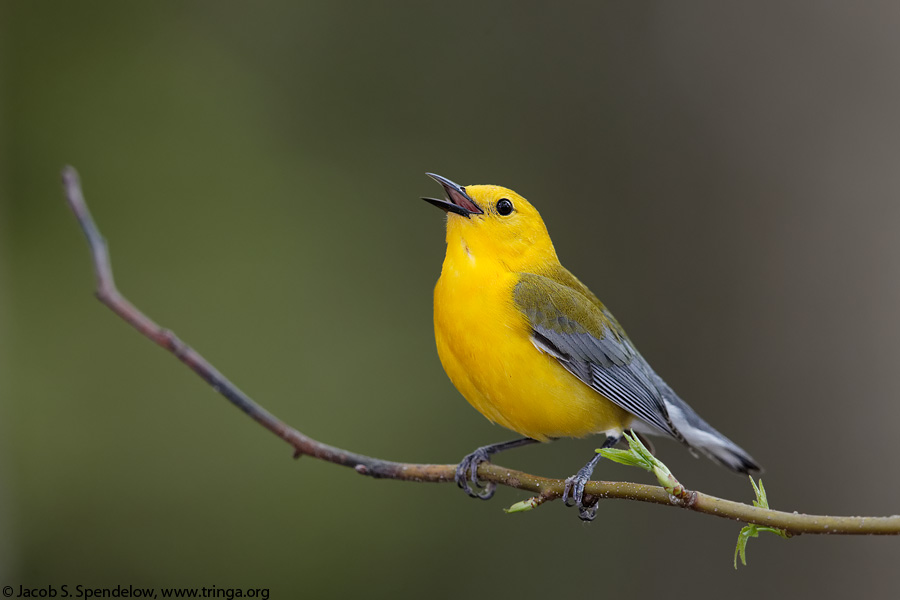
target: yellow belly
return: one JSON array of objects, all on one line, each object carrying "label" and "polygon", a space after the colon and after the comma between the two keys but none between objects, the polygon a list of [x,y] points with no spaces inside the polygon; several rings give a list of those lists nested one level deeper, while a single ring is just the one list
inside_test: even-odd
[{"label": "yellow belly", "polygon": [[481,271],[451,269],[446,263],[435,290],[434,307],[435,333],[438,353],[443,366],[450,379],[470,404],[490,420],[522,435],[544,441],[557,437],[579,437],[595,433],[625,430],[633,417],[587,386],[563,368],[553,357],[539,351],[531,342],[529,326],[525,317],[513,304],[513,289],[517,281],[516,274],[504,269]]}]

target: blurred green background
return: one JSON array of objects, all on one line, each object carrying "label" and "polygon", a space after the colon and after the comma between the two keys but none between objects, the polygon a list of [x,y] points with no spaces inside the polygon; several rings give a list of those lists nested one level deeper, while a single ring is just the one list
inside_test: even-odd
[{"label": "blurred green background", "polygon": [[[503,488],[490,503],[471,501],[454,487],[375,480],[308,458],[292,461],[288,446],[247,419],[173,358],[138,335],[95,300],[87,247],[61,196],[58,173],[65,163],[78,167],[95,217],[109,241],[120,289],[154,319],[171,328],[276,415],[319,440],[382,458],[452,463],[479,445],[512,437],[471,410],[442,373],[433,344],[430,297],[443,259],[443,217],[417,198],[441,192],[423,173],[431,170],[462,183],[496,183],[517,189],[542,211],[562,260],[610,306],[650,362],[699,412],[764,463],[770,500],[776,508],[835,514],[892,514],[898,511],[900,308],[900,9],[895,3],[771,2],[422,3],[23,1],[0,5],[0,585],[267,586],[274,597],[457,597],[464,594],[557,596],[687,594],[700,598],[749,598],[767,594],[883,597],[896,589],[900,539],[768,536],[750,542],[748,569],[731,570],[738,524],[650,505],[606,501],[590,526],[557,503],[511,517],[500,510],[527,495]],[[749,502],[750,483],[661,440],[660,455],[688,487]],[[595,439],[510,451],[499,463],[550,476],[569,476],[589,458]],[[650,482],[646,473],[604,464],[597,476]]]}]

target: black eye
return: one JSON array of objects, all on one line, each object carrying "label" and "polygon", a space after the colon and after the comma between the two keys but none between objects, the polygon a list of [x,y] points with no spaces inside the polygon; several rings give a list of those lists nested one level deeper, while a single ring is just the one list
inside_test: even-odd
[{"label": "black eye", "polygon": [[503,216],[508,216],[513,210],[513,206],[511,201],[505,198],[504,198],[497,201],[496,208],[498,213]]}]

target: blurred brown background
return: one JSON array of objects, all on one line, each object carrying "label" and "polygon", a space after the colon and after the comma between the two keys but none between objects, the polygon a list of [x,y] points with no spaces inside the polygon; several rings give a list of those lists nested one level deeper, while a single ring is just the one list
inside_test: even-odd
[{"label": "blurred brown background", "polygon": [[[68,162],[79,168],[93,212],[109,241],[120,289],[154,318],[177,332],[268,409],[319,440],[388,459],[453,463],[476,446],[511,437],[472,410],[445,379],[432,344],[431,294],[443,257],[442,216],[417,198],[441,193],[425,170],[465,183],[495,183],[514,188],[540,208],[564,262],[610,306],[650,362],[702,415],[760,459],[773,506],[807,512],[884,515],[900,512],[900,481],[897,477],[900,340],[900,9],[896,3],[770,2],[711,2],[491,3],[208,2],[12,1],[0,7],[0,585],[268,586],[274,598],[317,596],[457,597],[468,590],[490,595],[691,594],[699,598],[752,598],[768,593],[883,597],[895,589],[900,539],[765,536],[749,543],[750,568],[731,570],[737,524],[649,505],[608,501],[590,526],[556,503],[520,516],[500,511],[526,495],[504,488],[491,503],[474,502],[452,487],[371,480],[313,459],[291,460],[289,448],[243,416],[170,356],[137,335],[96,301],[86,245],[62,199],[57,172]],[[660,455],[687,486],[747,502],[753,496],[748,482],[662,441]],[[583,465],[597,441],[581,440],[509,452],[500,463],[562,478]],[[650,482],[648,474],[604,464],[597,476]]]}]

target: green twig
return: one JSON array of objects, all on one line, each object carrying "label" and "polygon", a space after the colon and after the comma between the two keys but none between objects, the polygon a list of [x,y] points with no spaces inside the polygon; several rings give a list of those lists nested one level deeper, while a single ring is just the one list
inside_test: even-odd
[{"label": "green twig", "polygon": [[[745,567],[746,565],[746,547],[750,538],[758,537],[760,532],[770,532],[786,539],[791,538],[791,533],[783,529],[772,527],[759,525],[752,523],[742,528],[739,534],[735,550],[734,559],[734,568],[737,569],[738,556]],[[753,506],[764,509],[769,509],[768,501],[763,483],[760,478],[758,487],[752,477],[749,478],[755,492],[756,498],[753,502]]]},{"label": "green twig", "polygon": [[654,474],[660,484],[670,495],[679,500],[684,500],[688,497],[688,493],[684,487],[674,476],[666,465],[653,456],[636,435],[625,432],[624,436],[629,444],[629,449],[625,450],[610,448],[597,449],[597,452],[612,461],[630,466],[636,466]]}]

